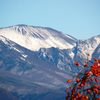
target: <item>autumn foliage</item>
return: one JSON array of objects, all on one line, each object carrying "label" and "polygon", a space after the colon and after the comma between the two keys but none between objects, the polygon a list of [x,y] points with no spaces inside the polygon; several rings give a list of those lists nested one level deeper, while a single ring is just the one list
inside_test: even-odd
[{"label": "autumn foliage", "polygon": [[[83,64],[84,68],[85,69],[80,72],[79,73],[72,81],[71,79],[67,80],[67,84],[70,86],[66,89],[66,93],[67,97],[66,95],[66,100],[100,100],[100,60],[96,59],[95,58],[91,65],[89,65],[89,63],[87,61]],[[75,62],[74,64],[78,67],[81,67],[79,62]]]}]

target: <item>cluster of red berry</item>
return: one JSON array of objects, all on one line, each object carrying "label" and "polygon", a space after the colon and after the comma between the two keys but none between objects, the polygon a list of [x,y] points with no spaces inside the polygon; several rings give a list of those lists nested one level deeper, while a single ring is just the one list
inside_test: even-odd
[{"label": "cluster of red berry", "polygon": [[[100,60],[96,59],[94,59],[94,61],[92,65],[93,66],[89,66],[88,62],[85,62],[84,67],[84,71],[78,74],[75,79],[71,80],[72,79],[67,80],[67,84],[71,84],[70,87],[69,86],[66,90],[67,97],[66,95],[66,100],[100,100]],[[74,62],[75,65],[79,67],[82,65],[80,63],[76,61],[77,62]]]}]

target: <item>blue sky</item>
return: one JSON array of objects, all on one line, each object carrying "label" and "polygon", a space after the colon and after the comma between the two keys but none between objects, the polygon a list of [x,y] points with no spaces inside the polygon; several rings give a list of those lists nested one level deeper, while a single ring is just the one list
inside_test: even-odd
[{"label": "blue sky", "polygon": [[0,27],[13,26],[11,25],[22,24],[26,24],[35,26],[39,26],[50,27],[58,30],[63,32],[64,33],[71,35],[79,39],[86,39],[92,36],[100,34],[100,0],[0,0]]}]

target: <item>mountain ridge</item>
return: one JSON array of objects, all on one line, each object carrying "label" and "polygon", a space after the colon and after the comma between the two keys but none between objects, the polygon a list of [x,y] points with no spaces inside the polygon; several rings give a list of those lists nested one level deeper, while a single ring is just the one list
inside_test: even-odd
[{"label": "mountain ridge", "polygon": [[23,25],[19,26],[13,26],[9,28],[6,28],[0,29],[0,35],[1,35],[21,45],[29,49],[34,50],[32,51],[38,50],[42,47],[46,48],[53,47],[57,47],[61,49],[68,48],[72,48],[75,44],[75,43],[77,40],[68,35],[69,36],[65,36],[63,33],[53,29],[49,28],[36,28],[29,26],[29,27],[25,25],[26,26],[22,26]]}]

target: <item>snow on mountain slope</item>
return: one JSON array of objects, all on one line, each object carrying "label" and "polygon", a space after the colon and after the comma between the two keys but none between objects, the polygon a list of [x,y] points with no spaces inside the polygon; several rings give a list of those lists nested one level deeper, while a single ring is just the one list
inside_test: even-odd
[{"label": "snow on mountain slope", "polygon": [[98,47],[97,47],[92,55],[92,58],[96,58],[100,59],[100,45],[99,43]]},{"label": "snow on mountain slope", "polygon": [[[17,44],[3,37],[1,37],[0,40],[0,73],[4,71],[6,71],[6,73],[8,73],[19,76],[24,78],[29,79],[34,81],[34,83],[47,86],[50,87],[64,86],[64,82],[63,80],[68,77],[72,77],[70,76],[72,75],[67,73],[67,74],[63,71],[59,70],[56,66],[57,65],[52,64],[47,62],[42,59],[39,59],[37,53],[33,51],[27,50],[29,49],[24,48]],[[5,41],[2,40],[6,39],[5,40]]]},{"label": "snow on mountain slope", "polygon": [[79,40],[76,44],[76,47],[75,47],[77,50],[76,49],[77,53],[75,55],[75,60],[76,58],[81,60],[82,59],[87,59],[87,54],[89,54],[88,59],[92,60],[90,59],[92,59],[92,55],[97,47],[100,45],[100,35],[96,35],[98,36],[95,36],[86,40],[82,41],[83,40]]},{"label": "snow on mountain slope", "polygon": [[62,34],[62,33],[53,29],[44,27],[36,27],[24,25],[18,25],[14,26],[6,28],[1,28],[0,31],[0,35],[4,36],[5,37],[12,41],[13,41],[18,44],[31,50],[36,51],[40,49],[40,48],[44,48],[57,47],[61,49],[72,48],[74,47],[72,46],[75,46],[77,40],[76,39],[71,37],[72,36]]}]

